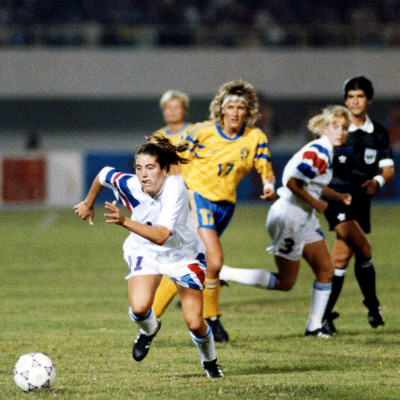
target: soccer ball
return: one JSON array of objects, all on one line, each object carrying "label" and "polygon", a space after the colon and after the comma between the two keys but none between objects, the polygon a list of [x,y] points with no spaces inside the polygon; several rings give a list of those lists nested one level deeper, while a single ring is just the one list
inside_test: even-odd
[{"label": "soccer ball", "polygon": [[54,382],[56,377],[56,373],[54,365],[50,358],[44,354],[36,352],[21,355],[14,368],[14,379],[18,387],[25,392],[42,389],[43,388],[49,388]]}]

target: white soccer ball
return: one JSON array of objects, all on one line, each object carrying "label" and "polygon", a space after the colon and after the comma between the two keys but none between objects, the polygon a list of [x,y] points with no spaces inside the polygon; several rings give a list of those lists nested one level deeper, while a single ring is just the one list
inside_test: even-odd
[{"label": "white soccer ball", "polygon": [[53,362],[47,355],[36,352],[21,355],[14,368],[14,379],[18,387],[22,390],[26,392],[50,387],[54,383],[56,376],[56,371]]}]

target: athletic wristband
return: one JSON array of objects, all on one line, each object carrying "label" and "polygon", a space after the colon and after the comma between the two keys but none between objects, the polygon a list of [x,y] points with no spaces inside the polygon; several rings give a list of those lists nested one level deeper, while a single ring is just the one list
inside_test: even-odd
[{"label": "athletic wristband", "polygon": [[269,189],[273,190],[274,191],[275,191],[274,184],[269,182],[268,182],[264,184],[263,190],[264,192]]},{"label": "athletic wristband", "polygon": [[379,184],[380,188],[382,188],[385,184],[386,182],[383,176],[381,175],[377,175],[373,177],[373,180],[377,181]]}]

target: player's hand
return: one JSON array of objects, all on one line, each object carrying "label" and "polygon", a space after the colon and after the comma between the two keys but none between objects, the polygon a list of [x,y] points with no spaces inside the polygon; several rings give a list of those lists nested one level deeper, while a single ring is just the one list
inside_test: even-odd
[{"label": "player's hand", "polygon": [[324,201],[326,200],[318,200],[315,205],[315,208],[317,212],[322,213],[328,208],[328,202]]},{"label": "player's hand", "polygon": [[264,193],[260,197],[261,199],[271,201],[275,198],[276,194],[274,190],[272,189],[266,189]]},{"label": "player's hand", "polygon": [[119,225],[123,224],[126,217],[122,214],[120,210],[116,205],[117,202],[115,200],[111,203],[109,202],[105,202],[105,208],[111,213],[105,213],[104,216],[106,219],[105,223],[114,223]]},{"label": "player's hand", "polygon": [[74,210],[76,214],[84,220],[86,220],[89,216],[89,224],[93,226],[94,220],[94,210],[93,206],[89,206],[84,202],[86,201],[82,201],[82,202],[74,206],[73,207]]},{"label": "player's hand", "polygon": [[363,184],[361,186],[366,189],[367,194],[372,195],[373,195],[378,191],[380,187],[379,182],[373,179],[367,181]]},{"label": "player's hand", "polygon": [[345,194],[341,194],[341,200],[343,204],[347,206],[351,204],[352,200],[352,198],[351,194],[347,193],[343,193]]}]

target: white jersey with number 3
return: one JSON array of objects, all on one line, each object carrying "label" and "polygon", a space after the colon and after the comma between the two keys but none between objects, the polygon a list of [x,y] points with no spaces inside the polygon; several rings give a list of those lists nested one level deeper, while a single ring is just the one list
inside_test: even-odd
[{"label": "white jersey with number 3", "polygon": [[271,239],[270,252],[278,256],[291,260],[299,260],[302,256],[304,245],[324,239],[324,235],[320,227],[319,221],[312,206],[304,200],[295,195],[286,185],[291,177],[304,181],[304,189],[316,198],[320,197],[323,188],[328,185],[332,178],[332,168],[333,146],[326,136],[322,137],[309,143],[305,146],[291,158],[285,167],[282,180],[284,185],[277,192],[280,197],[271,207],[267,218],[266,227]]}]

